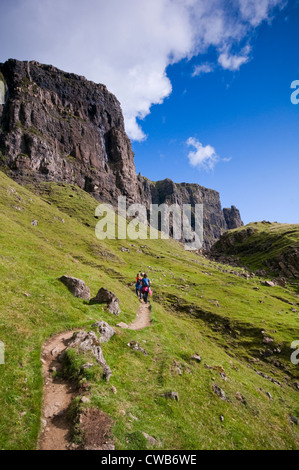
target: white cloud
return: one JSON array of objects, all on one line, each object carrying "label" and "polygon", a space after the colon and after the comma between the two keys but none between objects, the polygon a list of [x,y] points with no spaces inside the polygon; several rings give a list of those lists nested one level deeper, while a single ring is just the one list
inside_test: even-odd
[{"label": "white cloud", "polygon": [[258,26],[262,21],[266,19],[270,19],[271,10],[277,6],[285,7],[286,3],[285,1],[277,0],[258,0],[260,1],[252,0],[238,0],[239,7],[242,18],[247,21],[254,27]]},{"label": "white cloud", "polygon": [[261,22],[270,18],[274,7],[283,4],[285,0],[232,0],[228,2],[221,0],[91,0],[16,0],[1,4],[1,17],[2,23],[0,33],[1,48],[0,57],[2,61],[10,57],[14,57],[22,60],[33,59],[54,65],[65,70],[83,75],[96,82],[104,83],[120,100],[124,113],[127,132],[132,139],[141,140],[146,137],[136,119],[142,119],[149,114],[152,105],[161,103],[172,92],[172,85],[166,73],[167,66],[183,59],[192,57],[206,51],[211,46],[215,48],[219,55],[219,64],[223,67],[235,71],[248,60],[249,54],[238,50],[238,46]]},{"label": "white cloud", "polygon": [[238,55],[233,54],[226,50],[219,55],[218,61],[221,66],[225,69],[232,71],[234,71],[239,70],[241,66],[248,62],[250,58],[249,55],[251,50],[250,46],[246,46],[246,47],[242,49]]},{"label": "white cloud", "polygon": [[214,66],[211,64],[205,63],[203,64],[202,64],[195,66],[192,75],[193,77],[202,75],[203,74],[211,73],[214,69]]},{"label": "white cloud", "polygon": [[205,169],[206,171],[213,170],[216,164],[220,160],[214,148],[209,145],[205,146],[200,142],[196,138],[191,137],[186,141],[187,145],[192,147],[196,150],[191,150],[188,155],[189,161],[192,167],[196,167],[199,169]]}]

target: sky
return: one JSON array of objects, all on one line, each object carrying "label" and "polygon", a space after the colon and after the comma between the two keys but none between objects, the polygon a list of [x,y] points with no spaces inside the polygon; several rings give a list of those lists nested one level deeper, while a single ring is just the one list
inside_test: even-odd
[{"label": "sky", "polygon": [[245,223],[260,220],[299,223],[299,149],[298,134],[299,106],[296,91],[299,87],[299,0],[125,0],[21,0],[0,0],[1,27],[0,32],[0,62],[12,58],[49,63],[66,71],[76,73],[96,82],[105,84],[119,99],[124,113],[126,130],[132,141],[137,171],[155,181],[169,177],[176,182],[193,182],[219,191],[223,207],[237,206]]}]

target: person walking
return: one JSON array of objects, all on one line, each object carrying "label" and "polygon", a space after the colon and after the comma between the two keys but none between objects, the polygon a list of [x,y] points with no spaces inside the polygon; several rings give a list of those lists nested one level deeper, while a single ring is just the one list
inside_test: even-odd
[{"label": "person walking", "polygon": [[142,300],[142,277],[141,273],[137,273],[135,288],[136,288],[136,294],[139,299]]},{"label": "person walking", "polygon": [[151,282],[147,275],[147,273],[144,273],[143,277],[141,283],[142,281],[142,289],[143,299],[146,304],[148,303],[148,296],[151,284]]}]

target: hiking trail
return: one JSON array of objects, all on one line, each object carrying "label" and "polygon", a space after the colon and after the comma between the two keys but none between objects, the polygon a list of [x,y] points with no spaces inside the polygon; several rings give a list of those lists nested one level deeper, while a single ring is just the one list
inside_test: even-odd
[{"label": "hiking trail", "polygon": [[151,313],[151,307],[150,303],[146,304],[142,301],[139,308],[138,308],[136,320],[128,326],[128,330],[129,329],[138,331],[150,326],[151,325],[151,321],[150,317]]},{"label": "hiking trail", "polygon": [[70,430],[71,424],[67,415],[68,409],[72,401],[76,394],[76,386],[64,378],[57,377],[53,377],[53,372],[61,370],[61,364],[58,359],[59,355],[66,349],[73,335],[74,331],[80,331],[78,330],[68,331],[54,336],[43,345],[42,352],[42,358],[43,366],[42,366],[44,381],[42,418],[43,428],[40,437],[38,448],[40,450],[68,450],[71,442],[70,437]]},{"label": "hiking trail", "polygon": [[[69,450],[71,447],[71,441],[70,430],[72,424],[68,416],[68,410],[73,399],[78,393],[75,385],[66,379],[53,376],[53,372],[59,372],[61,365],[59,358],[60,354],[66,349],[72,338],[74,332],[80,329],[68,331],[56,335],[51,338],[43,345],[41,358],[43,363],[42,368],[44,381],[42,418],[43,428],[39,439],[38,450]],[[128,326],[128,329],[135,330],[141,330],[150,326],[151,322],[150,318],[151,310],[151,306],[142,302],[138,309],[136,320]]]}]

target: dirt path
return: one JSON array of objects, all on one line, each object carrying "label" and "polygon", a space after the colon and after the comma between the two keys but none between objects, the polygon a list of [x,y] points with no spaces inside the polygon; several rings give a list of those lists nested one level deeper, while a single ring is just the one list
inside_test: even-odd
[{"label": "dirt path", "polygon": [[146,304],[142,302],[137,312],[137,317],[135,321],[128,326],[129,329],[134,330],[141,330],[151,325],[151,321],[150,317],[151,313],[151,308],[150,303]]},{"label": "dirt path", "polygon": [[[79,330],[75,330],[58,334],[45,343],[42,350],[42,354],[44,385],[43,407],[42,414],[43,429],[40,438],[38,448],[40,450],[69,450],[70,446],[70,432],[71,424],[67,416],[67,412],[72,400],[76,395],[76,390],[74,386],[66,380],[58,377],[53,378],[53,371],[59,371],[61,364],[58,359],[59,355],[69,344],[74,332]],[[127,327],[130,329],[135,330],[141,330],[151,325],[150,315],[151,313],[151,306],[142,302],[137,312],[137,319]]]},{"label": "dirt path", "polygon": [[61,365],[58,359],[59,354],[66,348],[70,340],[73,335],[74,331],[69,331],[57,335],[51,338],[48,342],[44,344],[42,352],[44,387],[44,391],[42,417],[42,421],[44,425],[41,435],[38,448],[40,450],[67,450],[70,443],[69,428],[70,430],[70,423],[67,416],[67,411],[75,394],[75,388],[66,380],[59,378],[53,378],[53,371],[61,369]]}]

